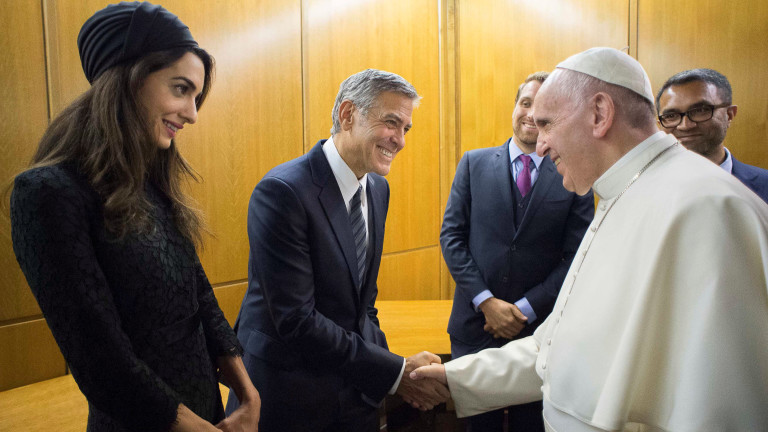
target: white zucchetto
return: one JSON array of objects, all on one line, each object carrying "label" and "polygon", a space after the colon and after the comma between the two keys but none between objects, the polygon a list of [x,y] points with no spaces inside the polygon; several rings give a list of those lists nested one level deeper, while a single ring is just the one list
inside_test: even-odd
[{"label": "white zucchetto", "polygon": [[586,74],[605,82],[627,88],[635,92],[654,104],[654,96],[648,76],[639,62],[627,54],[614,48],[602,47],[595,47],[574,55],[558,64],[557,68],[572,70]]}]

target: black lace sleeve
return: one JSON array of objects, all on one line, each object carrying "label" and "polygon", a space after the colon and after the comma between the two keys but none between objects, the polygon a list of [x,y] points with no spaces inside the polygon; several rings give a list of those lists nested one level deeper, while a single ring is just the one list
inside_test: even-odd
[{"label": "black lace sleeve", "polygon": [[85,184],[60,167],[54,166],[27,171],[17,177],[11,200],[11,221],[14,252],[52,332],[81,390],[92,405],[132,429],[139,430],[167,430],[175,419],[179,400],[178,395],[135,355],[128,337],[123,330],[112,293],[97,258],[91,237],[95,219],[102,217],[100,204],[94,192]]},{"label": "black lace sleeve", "polygon": [[220,356],[233,356],[242,357],[243,353],[243,349],[238,341],[236,336],[230,325],[226,320],[219,306],[210,283],[199,261],[200,260],[196,260],[196,266],[197,276],[196,280],[198,301],[199,305],[199,314],[205,333],[208,350],[213,359]]}]

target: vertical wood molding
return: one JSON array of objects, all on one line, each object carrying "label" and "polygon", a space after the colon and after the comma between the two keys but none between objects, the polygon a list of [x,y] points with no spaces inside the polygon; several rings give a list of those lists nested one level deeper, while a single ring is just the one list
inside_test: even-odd
[{"label": "vertical wood molding", "polygon": [[[439,4],[440,24],[440,97],[441,104],[440,117],[440,221],[442,221],[442,215],[446,207],[455,171],[460,155],[460,115],[458,99],[460,89],[458,82],[459,49],[457,36],[458,30],[458,17],[456,13],[456,4],[461,0],[438,0]],[[453,299],[454,283],[441,254],[440,265],[440,299]]]},{"label": "vertical wood molding", "polygon": [[50,52],[48,31],[49,21],[46,4],[48,0],[40,0],[42,24],[41,31],[42,31],[43,39],[44,67],[46,91],[46,100],[48,123],[49,125],[53,115],[52,108],[50,74],[49,75],[50,67]]},{"label": "vertical wood molding", "polygon": [[638,34],[639,30],[638,25],[638,14],[639,0],[629,0],[628,3],[629,8],[628,11],[628,42],[629,50],[628,54],[638,60]]},{"label": "vertical wood molding", "polygon": [[300,26],[301,36],[301,64],[302,78],[301,82],[302,92],[302,121],[303,147],[304,153],[308,152],[312,145],[312,138],[310,128],[310,105],[308,100],[309,96],[308,54],[307,52],[309,45],[308,40],[309,36],[308,27],[308,18],[307,13],[308,9],[307,0],[300,0],[301,22]]}]

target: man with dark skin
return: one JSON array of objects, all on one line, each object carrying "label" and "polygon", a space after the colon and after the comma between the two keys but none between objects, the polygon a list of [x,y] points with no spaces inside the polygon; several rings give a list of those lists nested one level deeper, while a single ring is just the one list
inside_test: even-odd
[{"label": "man with dark skin", "polygon": [[683,146],[705,157],[736,177],[768,203],[768,170],[748,165],[738,161],[724,145],[727,132],[738,111],[738,107],[732,104],[732,90],[728,78],[713,69],[693,69],[681,72],[668,79],[663,85],[656,98],[656,106],[662,128],[667,132],[675,136]]}]

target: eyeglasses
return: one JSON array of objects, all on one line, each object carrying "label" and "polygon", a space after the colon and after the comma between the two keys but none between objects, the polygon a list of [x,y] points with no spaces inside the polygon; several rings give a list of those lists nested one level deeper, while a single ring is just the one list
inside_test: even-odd
[{"label": "eyeglasses", "polygon": [[688,117],[690,121],[697,123],[706,122],[712,118],[715,109],[732,106],[733,105],[725,103],[727,104],[713,105],[705,105],[692,108],[685,112],[673,112],[665,113],[659,116],[658,119],[662,126],[666,128],[671,128],[676,127],[681,123],[684,116]]}]

